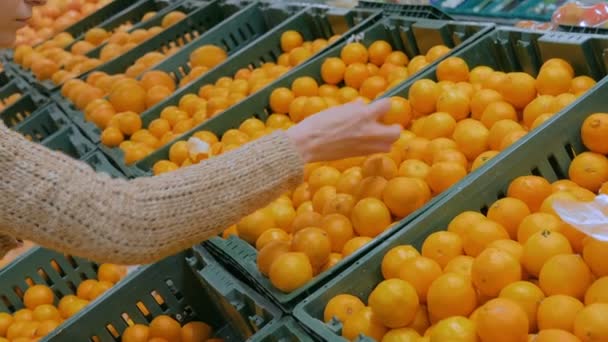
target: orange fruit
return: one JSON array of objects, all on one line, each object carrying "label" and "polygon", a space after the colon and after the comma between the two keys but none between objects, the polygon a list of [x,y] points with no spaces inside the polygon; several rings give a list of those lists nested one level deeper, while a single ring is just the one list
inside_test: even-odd
[{"label": "orange fruit", "polygon": [[385,91],[388,86],[388,82],[384,78],[380,76],[371,76],[362,82],[360,88],[360,95],[365,97],[371,100],[376,99],[379,95]]},{"label": "orange fruit", "polygon": [[362,175],[364,178],[371,177],[382,177],[388,180],[392,179],[396,176],[398,171],[397,166],[394,161],[390,158],[386,156],[380,155],[375,155],[367,158],[362,166]]},{"label": "orange fruit", "polygon": [[123,333],[120,339],[125,342],[147,342],[149,339],[149,327],[141,324],[136,324],[128,327]]},{"label": "orange fruit", "polygon": [[437,78],[440,81],[465,82],[469,80],[469,68],[466,62],[462,58],[456,57],[449,57],[444,60],[438,64],[436,72]]},{"label": "orange fruit", "polygon": [[145,89],[138,85],[125,84],[125,85],[116,87],[109,95],[109,101],[117,112],[129,112],[141,113],[145,111],[146,107],[146,98],[147,94]]},{"label": "orange fruit", "polygon": [[608,243],[591,238],[589,238],[584,244],[582,255],[586,263],[590,268],[594,275],[598,277],[608,276],[608,265],[604,262],[608,254]]},{"label": "orange fruit", "polygon": [[302,286],[311,280],[313,276],[313,269],[307,254],[296,252],[287,252],[277,256],[275,261],[270,266],[269,278],[273,286],[283,292],[288,293]]},{"label": "orange fruit", "polygon": [[570,92],[576,95],[585,92],[595,86],[596,82],[595,80],[588,76],[579,76],[573,78],[570,85]]},{"label": "orange fruit", "polygon": [[291,66],[296,66],[302,63],[311,57],[312,57],[313,53],[308,49],[304,47],[295,47],[289,54],[289,62]]},{"label": "orange fruit", "polygon": [[519,226],[517,234],[517,241],[521,243],[521,244],[525,244],[530,237],[536,233],[545,230],[561,232],[563,228],[563,224],[555,215],[546,213],[538,212],[540,213],[534,213],[529,215],[523,219]]},{"label": "orange fruit", "polygon": [[222,62],[227,59],[228,56],[226,51],[219,47],[212,45],[204,45],[194,50],[190,56],[190,63],[193,68],[198,67],[205,67],[210,69],[214,67]]},{"label": "orange fruit", "polygon": [[346,86],[351,87],[355,89],[360,89],[363,84],[370,76],[369,70],[365,64],[361,63],[354,63],[347,66],[344,73],[343,79]]},{"label": "orange fruit", "polygon": [[411,328],[402,328],[398,329],[392,329],[385,334],[382,340],[384,342],[417,342],[420,338],[420,334],[415,330]]},{"label": "orange fruit", "polygon": [[352,210],[351,219],[354,229],[359,236],[374,237],[379,235],[391,225],[392,221],[389,209],[387,207],[383,202],[375,198],[364,198],[358,202]]},{"label": "orange fruit", "polygon": [[516,121],[518,120],[517,113],[515,109],[510,103],[503,101],[497,101],[491,103],[487,105],[481,116],[481,121],[489,130],[497,122],[503,120],[509,120]]},{"label": "orange fruit", "polygon": [[166,315],[159,315],[152,320],[149,327],[149,337],[152,338],[156,337],[163,338],[170,342],[177,341],[181,341],[181,327],[179,323],[174,319]]},{"label": "orange fruit", "polygon": [[405,327],[412,323],[419,309],[419,299],[415,288],[406,281],[399,279],[389,279],[379,283],[371,293],[368,299],[369,306],[377,320],[385,326],[389,328],[400,328]]},{"label": "orange fruit", "polygon": [[426,54],[426,60],[430,63],[438,59],[451,51],[450,50],[447,46],[441,45],[436,45],[429,49]]},{"label": "orange fruit", "polygon": [[546,61],[545,61],[541,67],[541,70],[550,67],[558,66],[563,68],[567,71],[569,75],[574,76],[574,70],[570,63],[563,59],[559,58],[552,58]]},{"label": "orange fruit", "polygon": [[280,40],[281,47],[282,51],[287,53],[298,47],[302,46],[304,40],[302,36],[298,31],[289,30],[282,33]]},{"label": "orange fruit", "polygon": [[581,130],[581,135],[584,145],[592,152],[603,154],[608,154],[608,144],[604,138],[608,132],[608,114],[604,113],[595,113],[588,116],[583,123]]},{"label": "orange fruit", "polygon": [[453,339],[460,341],[477,341],[478,339],[474,322],[468,318],[456,316],[444,319],[437,323],[432,329],[430,336],[430,341],[448,341]]},{"label": "orange fruit", "polygon": [[538,211],[543,202],[552,192],[551,184],[543,178],[538,176],[520,176],[511,182],[508,188],[507,196],[517,198],[526,203],[531,212],[535,212]]},{"label": "orange fruit", "polygon": [[109,127],[105,129],[104,129],[101,135],[101,142],[105,145],[109,147],[116,147],[120,145],[124,140],[124,136],[120,129],[115,127]]},{"label": "orange fruit", "polygon": [[456,121],[451,114],[444,112],[436,112],[426,117],[422,125],[422,137],[429,139],[434,139],[442,137],[451,137],[454,130],[456,126]]},{"label": "orange fruit", "polygon": [[571,332],[573,332],[575,319],[578,314],[585,306],[578,299],[564,295],[552,295],[554,296],[549,296],[540,302],[537,313],[538,323],[538,327],[540,330],[551,329],[559,329]]},{"label": "orange fruit", "polygon": [[569,332],[563,330],[551,329],[540,331],[536,337],[535,342],[548,342],[552,341],[569,342],[580,342],[579,338]]},{"label": "orange fruit", "polygon": [[137,113],[129,111],[130,112],[123,112],[118,114],[117,118],[120,131],[125,135],[129,136],[133,134],[141,129],[143,124],[141,118]]},{"label": "orange fruit", "polygon": [[147,92],[145,102],[146,108],[150,108],[161,102],[173,94],[169,89],[161,85],[157,85],[159,86],[154,86],[150,88]]},{"label": "orange fruit", "polygon": [[482,84],[482,88],[495,90],[500,92],[502,89],[503,83],[504,85],[507,81],[507,74],[501,71],[495,71],[491,73],[483,80]]},{"label": "orange fruit", "polygon": [[35,285],[30,287],[26,290],[24,295],[23,300],[25,307],[33,311],[37,306],[45,304],[53,304],[54,300],[54,294],[52,290],[48,286],[42,285]]},{"label": "orange fruit", "polygon": [[590,152],[583,152],[575,157],[571,163],[569,169],[569,178],[580,186],[596,193],[597,193],[603,183],[608,182],[608,158],[601,154]]},{"label": "orange fruit", "polygon": [[582,342],[608,340],[608,304],[604,303],[595,303],[584,308],[578,313],[574,322],[574,333]]},{"label": "orange fruit", "polygon": [[342,252],[343,257],[345,258],[352,254],[356,252],[369,242],[372,241],[372,238],[363,236],[359,236],[361,237],[356,237],[350,240],[345,244],[343,249]]},{"label": "orange fruit", "polygon": [[[45,336],[49,334],[56,329],[60,325],[60,321],[58,320],[44,320],[46,321],[41,321],[36,330],[36,335],[39,336]],[[128,341],[123,338],[124,342],[128,342]]]},{"label": "orange fruit", "polygon": [[332,251],[337,253],[342,252],[345,244],[350,240],[355,237],[351,222],[348,218],[340,214],[331,214],[326,216],[322,219],[320,227],[325,231],[330,241]]},{"label": "orange fruit", "polygon": [[463,247],[466,254],[470,256],[476,257],[491,243],[497,240],[505,239],[509,239],[509,234],[503,226],[496,222],[487,219],[473,222],[464,233],[463,240]]},{"label": "orange fruit", "polygon": [[237,230],[240,237],[251,244],[254,244],[262,233],[268,229],[275,227],[277,226],[270,212],[263,210],[259,210],[242,219],[237,225]]},{"label": "orange fruit", "polygon": [[126,276],[126,268],[123,266],[105,263],[100,266],[97,273],[99,281],[104,281],[109,282],[115,284],[119,281]]},{"label": "orange fruit", "polygon": [[154,70],[150,70],[141,75],[140,84],[144,89],[149,90],[155,86],[161,85],[165,87],[171,91],[171,92],[175,91],[176,86],[174,80],[166,73],[162,71]]},{"label": "orange fruit", "polygon": [[554,96],[548,95],[541,95],[529,103],[525,108],[523,112],[523,122],[526,127],[531,127],[535,120],[542,115],[549,113],[554,113],[554,108],[556,100]]},{"label": "orange fruit", "polygon": [[442,271],[441,267],[437,262],[430,258],[421,256],[414,256],[409,258],[403,262],[398,273],[398,278],[406,281],[413,286],[421,303],[427,303],[427,295],[430,287],[436,279],[442,275]]},{"label": "orange fruit", "polygon": [[342,337],[350,341],[354,341],[361,334],[370,337],[377,341],[381,341],[388,330],[378,319],[370,307],[364,307],[346,319],[343,324],[342,333]]},{"label": "orange fruit", "polygon": [[482,214],[478,212],[470,211],[465,211],[452,219],[447,228],[448,231],[456,233],[462,237],[466,234],[468,234],[469,227],[479,222],[486,220],[486,217]]},{"label": "orange fruit", "polygon": [[501,94],[506,101],[511,104],[517,109],[523,109],[532,101],[536,98],[537,94],[535,79],[527,73],[521,72],[513,72],[507,74],[506,81],[501,88]]},{"label": "orange fruit", "polygon": [[472,161],[480,154],[484,152],[488,149],[489,130],[480,122],[472,119],[466,119],[457,123],[457,124],[452,137],[457,143],[459,150],[464,153],[468,160]]},{"label": "orange fruit", "polygon": [[508,285],[501,290],[499,297],[509,299],[514,301],[521,306],[521,308],[527,313],[529,324],[529,331],[532,332],[537,330],[537,314],[540,303],[545,299],[545,295],[539,287],[527,281],[518,281]]},{"label": "orange fruit", "polygon": [[411,107],[409,101],[401,97],[395,96],[390,98],[391,104],[391,108],[382,118],[382,123],[389,125],[395,124],[399,124],[404,128],[408,126],[412,119],[411,112]]},{"label": "orange fruit", "polygon": [[346,69],[346,64],[340,58],[334,57],[330,57],[325,60],[322,65],[321,70],[321,75],[324,82],[331,85],[337,85],[343,81]]},{"label": "orange fruit", "polygon": [[182,327],[181,334],[181,341],[185,342],[208,341],[213,334],[213,328],[207,324],[202,322],[189,322]]},{"label": "orange fruit", "polygon": [[594,303],[608,303],[607,288],[608,290],[608,277],[603,277],[594,281],[591,285],[587,290],[585,294],[584,301],[585,305],[590,305]]},{"label": "orange fruit", "polygon": [[336,319],[343,323],[350,317],[365,308],[365,304],[358,298],[354,296],[347,294],[341,294],[332,298],[327,304],[324,310],[324,321],[327,323],[333,320],[331,319]]},{"label": "orange fruit", "polygon": [[270,269],[274,261],[281,255],[285,253],[290,252],[291,248],[291,243],[286,241],[280,240],[272,241],[266,244],[263,248],[259,250],[256,262],[259,270],[263,275],[268,276],[270,272]]},{"label": "orange fruit", "polygon": [[[545,294],[550,295],[562,294],[571,296],[579,299],[583,298],[586,291],[591,284],[592,280],[592,273],[579,255],[569,254],[562,254],[560,255],[555,255],[545,262],[539,274],[539,285]],[[563,270],[569,270],[566,272]]]},{"label": "orange fruit", "polygon": [[404,148],[403,147],[404,153],[403,158],[404,160],[413,159],[424,161],[429,157],[430,153],[430,143],[429,139],[424,138],[420,137],[416,137],[406,142]]},{"label": "orange fruit", "polygon": [[[409,62],[409,58],[404,52],[400,51],[394,51],[387,55],[385,60],[384,63],[389,63],[398,66],[407,66]],[[370,62],[371,60],[371,50],[370,51]],[[371,45],[370,48],[371,49]]]},{"label": "orange fruit", "polygon": [[295,97],[306,96],[318,96],[318,85],[315,79],[307,76],[303,76],[296,79],[292,84],[291,88]]},{"label": "orange fruit", "polygon": [[294,233],[302,229],[313,227],[320,227],[322,220],[322,216],[315,212],[303,212],[305,213],[300,213],[296,215],[296,216],[292,222],[291,229]]},{"label": "orange fruit", "polygon": [[[394,247],[387,252],[384,256],[382,260],[381,266],[382,272],[384,279],[398,278],[402,269],[404,264],[409,260],[414,258],[420,256],[419,252],[415,248],[410,245],[403,245]],[[421,297],[421,301],[427,299]]]},{"label": "orange fruit", "polygon": [[14,319],[13,319],[12,315],[11,315],[7,313],[4,312],[0,313],[0,336],[6,336],[7,331],[9,327],[13,324]]},{"label": "orange fruit", "polygon": [[264,247],[271,242],[276,241],[290,241],[289,235],[281,229],[275,228],[271,228],[262,233],[256,241],[256,248],[259,252]]},{"label": "orange fruit", "polygon": [[490,129],[488,139],[488,143],[490,148],[497,151],[501,149],[502,144],[506,137],[515,132],[522,132],[525,134],[523,127],[515,121],[510,119],[505,119],[503,120],[499,120],[493,123]]},{"label": "orange fruit", "polygon": [[502,225],[508,232],[511,238],[515,239],[517,236],[517,231],[520,224],[523,219],[531,213],[526,204],[526,203],[516,198],[506,197],[493,203],[488,210],[487,217],[492,220]]},{"label": "orange fruit", "polygon": [[414,178],[398,177],[390,180],[386,185],[382,194],[382,199],[392,214],[398,217],[405,217],[423,206],[430,199],[430,191],[426,184],[422,185]]},{"label": "orange fruit", "polygon": [[340,171],[332,167],[328,166],[322,166],[314,170],[313,170],[308,179],[311,191],[315,192],[324,186],[335,186],[337,183],[341,175]]},{"label": "orange fruit", "polygon": [[556,96],[569,91],[573,76],[566,68],[557,66],[542,67],[536,79],[536,87],[540,95],[552,95]]},{"label": "orange fruit", "polygon": [[487,66],[478,66],[473,68],[470,72],[469,79],[472,84],[480,84],[491,75],[494,71],[493,69]]},{"label": "orange fruit", "polygon": [[460,255],[450,260],[444,268],[444,273],[452,272],[457,273],[470,277],[474,258],[469,256],[464,255]]},{"label": "orange fruit", "polygon": [[361,43],[354,42],[352,43],[347,43],[341,51],[340,58],[348,65],[355,63],[363,63],[363,64],[367,63],[369,58],[369,54],[367,48]]},{"label": "orange fruit", "polygon": [[529,324],[527,316],[523,309],[513,300],[502,298],[499,298],[491,300],[482,306],[479,311],[476,318],[477,330],[478,334],[482,341],[494,341],[498,342],[505,341],[527,341],[527,337],[529,328]]},{"label": "orange fruit", "polygon": [[436,103],[442,93],[441,88],[434,81],[427,79],[422,79],[415,82],[410,88],[408,93],[408,97],[411,107],[416,111],[422,114],[429,114],[436,111]]},{"label": "orange fruit", "polygon": [[553,105],[551,112],[556,113],[561,111],[572,103],[576,101],[577,97],[578,96],[568,93],[563,93],[563,94],[556,96]]},{"label": "orange fruit", "polygon": [[341,253],[331,253],[329,257],[328,261],[321,269],[320,273],[322,273],[332,268],[342,261],[343,257]]},{"label": "orange fruit", "polygon": [[476,257],[472,267],[472,281],[481,294],[487,296],[496,297],[504,287],[514,282],[521,280],[522,274],[519,262],[514,256],[507,252],[494,248],[487,248]]},{"label": "orange fruit", "polygon": [[422,246],[422,256],[430,258],[434,260],[443,268],[454,258],[464,254],[463,250],[462,241],[459,235],[453,232],[444,231],[440,231],[431,234],[426,238]]},{"label": "orange fruit", "polygon": [[547,230],[542,230],[530,236],[523,246],[522,265],[525,267],[526,271],[537,278],[544,264],[553,256],[561,254],[572,254],[572,249],[568,240],[568,239],[558,232]]},{"label": "orange fruit", "polygon": [[436,107],[437,111],[449,113],[456,121],[459,121],[465,119],[469,116],[470,110],[470,100],[467,94],[463,92],[459,91],[449,90],[442,93],[437,100]]},{"label": "orange fruit", "polygon": [[[385,63],[386,59],[390,56],[393,51],[392,46],[387,42],[383,40],[378,40],[371,44],[368,49],[369,55],[369,62],[374,64],[380,67]],[[393,59],[397,59],[397,57],[392,57]]]},{"label": "orange fruit", "polygon": [[[439,151],[433,154],[432,165],[443,162],[460,164],[463,167],[468,167],[468,162],[465,155],[461,152],[455,149],[449,149],[445,150]],[[428,171],[430,172],[430,167]]]},{"label": "orange fruit", "polygon": [[436,279],[429,288],[427,294],[427,305],[431,321],[437,321],[454,316],[463,316],[468,317],[475,309],[477,305],[477,295],[469,277],[456,273],[445,273]]},{"label": "orange fruit", "polygon": [[[159,175],[165,173],[174,171],[180,168],[179,167],[178,165],[170,161],[166,161],[161,160],[154,164],[153,169],[154,176],[155,175]],[[236,232],[236,226],[235,228],[235,234]]]},{"label": "orange fruit", "polygon": [[426,180],[428,184],[435,194],[443,192],[462,179],[467,175],[467,171],[461,164],[453,162],[439,162],[432,165]]},{"label": "orange fruit", "polygon": [[331,243],[327,232],[320,228],[310,227],[297,231],[294,235],[292,242],[292,251],[305,253],[314,269],[318,269],[326,263],[332,250]]},{"label": "orange fruit", "polygon": [[382,199],[383,193],[388,181],[382,177],[377,176],[373,177],[369,177],[362,180],[354,191],[354,197],[359,199],[368,198],[373,198]]}]

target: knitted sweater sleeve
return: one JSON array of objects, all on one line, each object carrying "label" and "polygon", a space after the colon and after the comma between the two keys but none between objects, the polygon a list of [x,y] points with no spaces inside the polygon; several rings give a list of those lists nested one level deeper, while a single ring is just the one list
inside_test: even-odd
[{"label": "knitted sweater sleeve", "polygon": [[146,177],[130,180],[112,179],[107,175],[95,173],[88,165],[29,141],[0,124],[0,246],[0,250],[15,247],[17,242],[13,237],[34,242],[48,248],[97,261],[129,265],[150,263],[190,247],[220,232],[246,215],[264,206],[278,196],[301,182],[304,163],[292,142],[284,132],[278,132],[259,139],[231,152],[189,167],[154,177]]}]

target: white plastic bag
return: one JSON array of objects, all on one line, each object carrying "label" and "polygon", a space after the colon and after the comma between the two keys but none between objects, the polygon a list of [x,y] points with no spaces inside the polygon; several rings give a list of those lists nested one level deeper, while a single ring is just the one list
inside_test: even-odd
[{"label": "white plastic bag", "polygon": [[581,202],[563,199],[556,200],[553,204],[553,208],[562,220],[583,233],[600,241],[608,241],[608,195],[600,194],[591,202]]}]

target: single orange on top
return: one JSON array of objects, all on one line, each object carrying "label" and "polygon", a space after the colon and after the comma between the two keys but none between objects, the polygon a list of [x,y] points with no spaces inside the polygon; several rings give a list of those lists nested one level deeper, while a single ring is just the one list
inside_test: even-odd
[{"label": "single orange on top", "polygon": [[449,57],[444,60],[438,64],[437,69],[437,77],[439,81],[466,82],[469,80],[469,68],[466,62],[462,58],[456,57]]}]

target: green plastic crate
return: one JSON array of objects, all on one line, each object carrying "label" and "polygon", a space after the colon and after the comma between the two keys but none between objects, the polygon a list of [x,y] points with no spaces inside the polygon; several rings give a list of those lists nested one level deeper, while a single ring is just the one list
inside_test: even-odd
[{"label": "green plastic crate", "polygon": [[[115,74],[123,72],[145,53],[168,48],[174,41],[181,40],[190,42],[159,66],[152,69],[168,71],[176,75],[183,71],[190,70],[187,65],[191,52],[202,45],[211,44],[222,46],[227,50],[229,54],[233,54],[262,35],[274,25],[276,21],[267,23],[263,14],[264,10],[262,4],[254,3],[243,8],[240,4],[226,3],[219,1],[213,1],[194,11],[188,19],[176,24],[121,56],[95,69],[110,74]],[[86,134],[90,139],[97,143],[100,142],[101,131],[94,124],[85,121],[82,113],[68,100],[63,97],[58,92],[51,96]],[[291,13],[284,13],[282,17],[273,19],[278,20],[287,18]],[[194,38],[194,32],[198,32],[200,36]]]},{"label": "green plastic crate", "polygon": [[90,165],[93,169],[99,173],[104,173],[108,175],[113,178],[127,178],[117,167],[113,165],[103,153],[102,151],[96,150],[83,157],[81,160],[86,163]]},{"label": "green plastic crate", "polygon": [[71,121],[62,113],[56,105],[52,103],[36,110],[24,120],[11,127],[14,130],[22,134],[27,135],[35,142],[41,142],[56,133],[63,128],[71,125]]},{"label": "green plastic crate", "polygon": [[338,336],[341,332],[341,324],[337,322],[323,323],[323,311],[328,301],[333,297],[342,293],[353,294],[365,301],[378,283],[383,280],[381,269],[382,258],[393,247],[410,244],[419,249],[427,236],[435,232],[445,229],[453,218],[464,211],[479,211],[486,215],[487,210],[495,201],[504,196],[511,181],[520,176],[527,175],[539,175],[551,181],[567,178],[570,163],[576,154],[585,151],[580,135],[580,128],[586,117],[595,112],[605,112],[605,98],[608,93],[608,79],[604,79],[592,90],[562,112],[553,117],[532,133],[527,135],[512,146],[507,151],[492,159],[477,172],[475,177],[469,177],[458,186],[458,191],[453,191],[438,202],[430,209],[407,225],[401,228],[398,232],[343,272],[326,285],[300,303],[294,311],[294,315],[306,328],[324,340],[338,340]]},{"label": "green plastic crate", "polygon": [[[76,127],[70,125],[63,128],[40,141],[41,144],[52,150],[59,151],[75,159],[81,159],[85,157],[96,149],[95,145],[85,138]],[[32,136],[38,131],[39,127],[33,125],[26,128],[24,127],[20,133]]]},{"label": "green plastic crate", "polygon": [[[379,39],[385,39],[395,47],[406,52],[410,57],[420,52],[425,52],[432,46],[444,43],[451,46],[458,45],[466,46],[469,41],[473,41],[489,31],[494,26],[488,25],[438,21],[423,19],[401,18],[393,17],[377,22],[364,31],[363,43],[368,44]],[[317,276],[305,286],[288,294],[283,293],[273,287],[267,278],[260,274],[256,265],[257,250],[239,238],[231,237],[225,240],[218,237],[208,241],[210,248],[220,256],[220,260],[242,274],[288,311],[300,300],[340,271],[344,267],[358,258],[374,245],[391,234],[395,229],[389,229],[368,245],[344,260],[335,267]],[[304,75],[320,80],[320,67],[326,57],[337,56],[346,42],[341,42],[301,68],[289,74],[222,114],[208,121],[201,126],[181,137],[186,138],[201,129],[212,131],[219,135],[231,128],[237,127],[245,120],[253,115],[264,120],[268,114],[268,97],[275,87],[290,86],[293,80]],[[151,169],[155,161],[168,158],[169,145],[135,165],[143,172]],[[419,214],[419,212],[412,215],[409,219]],[[409,32],[404,36],[400,32]]]},{"label": "green plastic crate", "polygon": [[0,112],[0,118],[8,128],[12,128],[25,120],[37,114],[49,101],[47,97],[42,96],[39,92],[34,89],[26,89],[18,84],[23,81],[21,80],[13,79],[10,83],[0,89],[0,98],[5,98],[15,93],[20,93],[21,97],[15,102]]},{"label": "green plastic crate", "polygon": [[24,308],[23,295],[29,286],[28,282],[49,286],[55,293],[55,306],[62,296],[75,294],[78,286],[84,279],[96,278],[97,265],[83,259],[70,257],[44,248],[34,247],[19,257],[0,271],[0,312],[13,313]]},{"label": "green plastic crate", "polygon": [[[271,329],[276,321],[281,318],[281,312],[276,307],[225,271],[209,253],[199,249],[199,257],[193,257],[186,252],[167,258],[155,264],[139,269],[105,294],[102,300],[85,309],[45,339],[45,341],[91,341],[95,337],[102,342],[119,340],[119,336],[128,326],[128,321],[148,325],[154,317],[163,314],[170,315],[183,324],[195,320],[202,321],[214,327],[215,335],[227,341],[243,341],[250,339],[255,341],[258,334],[265,335],[266,329]],[[117,337],[112,331],[119,333]]]},{"label": "green plastic crate", "polygon": [[280,321],[274,322],[266,331],[257,334],[251,338],[251,341],[262,342],[310,342],[314,341],[311,335],[305,332],[303,328],[291,317],[284,317]]},{"label": "green plastic crate", "polygon": [[454,20],[451,16],[434,6],[428,5],[422,5],[402,4],[388,3],[376,1],[359,1],[357,7],[362,8],[378,9],[389,14],[394,15],[428,19],[449,20]]}]

